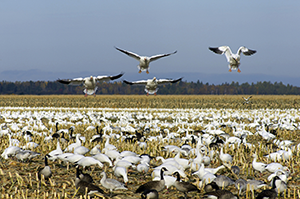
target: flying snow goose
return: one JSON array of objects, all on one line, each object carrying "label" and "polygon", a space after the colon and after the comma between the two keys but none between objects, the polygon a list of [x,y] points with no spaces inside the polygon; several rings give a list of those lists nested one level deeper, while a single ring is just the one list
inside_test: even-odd
[{"label": "flying snow goose", "polygon": [[101,82],[104,81],[114,80],[120,78],[123,74],[124,73],[120,73],[120,74],[112,76],[99,76],[95,77],[93,76],[82,78],[83,77],[71,79],[58,79],[57,81],[64,84],[76,85],[80,85],[83,84],[85,88],[83,91],[85,93],[85,97],[87,97],[87,95],[96,95],[97,88],[99,88],[95,85],[97,85],[97,81]]},{"label": "flying snow goose", "polygon": [[182,80],[182,78],[176,79],[175,80],[169,79],[156,79],[156,77],[152,78],[154,79],[143,80],[135,81],[132,82],[125,80],[123,82],[130,85],[145,85],[145,90],[147,94],[147,95],[152,94],[156,95],[158,88],[157,88],[159,84],[171,83],[175,83]]},{"label": "flying snow goose", "polygon": [[233,70],[239,69],[238,70],[238,72],[241,72],[239,68],[240,62],[240,54],[242,53],[247,56],[249,56],[257,52],[255,51],[257,50],[251,50],[243,46],[241,46],[238,50],[236,54],[233,54],[229,46],[222,46],[218,47],[209,47],[210,50],[218,54],[224,54],[224,52],[226,57],[229,64],[229,72],[231,72],[233,68]]},{"label": "flying snow goose", "polygon": [[146,73],[149,74],[149,66],[150,62],[154,61],[163,57],[165,57],[176,53],[178,51],[174,51],[173,53],[164,54],[160,54],[149,57],[145,56],[141,56],[135,53],[120,49],[121,48],[114,47],[118,50],[139,61],[139,65],[137,66],[139,70],[139,73],[146,70]]}]

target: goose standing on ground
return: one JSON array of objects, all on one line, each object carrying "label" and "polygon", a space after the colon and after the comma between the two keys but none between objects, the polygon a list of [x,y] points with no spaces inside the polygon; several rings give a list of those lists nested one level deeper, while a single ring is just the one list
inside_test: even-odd
[{"label": "goose standing on ground", "polygon": [[162,54],[156,55],[149,57],[145,56],[141,56],[135,53],[120,49],[121,48],[114,47],[118,50],[139,61],[138,70],[139,68],[139,73],[146,70],[146,73],[149,74],[149,66],[150,62],[154,61],[163,57],[165,57],[176,53],[177,51],[172,52],[174,53]]},{"label": "goose standing on ground", "polygon": [[147,95],[152,94],[156,95],[158,88],[157,88],[159,84],[171,83],[175,83],[182,80],[182,78],[176,79],[175,80],[169,79],[156,79],[156,77],[152,78],[154,79],[143,80],[135,81],[132,82],[124,80],[123,82],[130,85],[145,85],[145,90],[147,94]]},{"label": "goose standing on ground", "polygon": [[241,72],[239,68],[240,62],[240,54],[242,53],[247,56],[251,55],[257,52],[255,50],[251,50],[243,46],[241,46],[238,50],[236,54],[233,54],[229,46],[219,46],[221,47],[212,48],[214,47],[209,47],[210,50],[218,54],[223,54],[225,53],[226,58],[229,64],[228,66],[229,68],[229,72],[231,72],[233,68],[233,70],[239,69],[238,70],[238,72]]},{"label": "goose standing on ground", "polygon": [[45,180],[47,180],[52,176],[52,172],[50,166],[48,164],[48,157],[50,156],[46,155],[45,156],[45,165],[44,167],[39,169],[38,172],[38,179],[41,180],[43,174]]},{"label": "goose standing on ground", "polygon": [[143,192],[147,190],[151,190],[153,189],[159,192],[160,191],[161,191],[165,188],[164,171],[166,171],[168,170],[164,167],[161,168],[161,174],[160,172],[161,178],[161,180],[159,181],[150,181],[142,185],[137,189],[135,193],[139,193]]},{"label": "goose standing on ground", "polygon": [[78,165],[76,167],[76,173],[77,171],[76,175],[78,175],[81,181],[84,181],[88,183],[93,183],[93,179],[89,174],[85,173],[83,173],[81,169],[80,169]]},{"label": "goose standing on ground", "polygon": [[79,172],[76,172],[75,186],[79,193],[83,195],[86,193],[89,195],[99,195],[99,193],[104,194],[104,191],[97,186],[93,184],[80,179],[80,175]]},{"label": "goose standing on ground", "polygon": [[102,178],[100,181],[101,185],[107,189],[109,189],[111,194],[112,194],[113,189],[114,190],[119,190],[119,189],[123,190],[127,190],[127,189],[124,185],[124,184],[114,179],[107,178],[106,174],[104,171],[99,175],[103,177]]},{"label": "goose standing on ground", "polygon": [[228,190],[220,189],[221,190],[218,190],[211,192],[206,193],[203,195],[207,197],[205,198],[218,199],[236,199],[240,198],[229,191]]},{"label": "goose standing on ground", "polygon": [[187,198],[187,192],[196,191],[199,193],[200,191],[196,186],[188,182],[181,182],[180,179],[180,174],[177,172],[176,172],[172,175],[175,175],[177,177],[176,181],[174,185],[178,191],[183,192],[185,196],[185,199]]},{"label": "goose standing on ground", "polygon": [[95,85],[97,85],[97,81],[101,82],[104,81],[114,80],[120,78],[123,74],[124,73],[120,73],[120,74],[112,76],[99,76],[95,77],[91,76],[90,77],[69,79],[61,80],[62,79],[56,80],[59,82],[65,84],[75,85],[79,85],[83,84],[85,88],[83,91],[85,93],[85,97],[87,97],[87,95],[92,95],[96,96],[96,92],[98,87]]},{"label": "goose standing on ground", "polygon": [[159,196],[157,191],[153,189],[151,190],[147,190],[142,193],[141,196],[142,199],[158,199]]},{"label": "goose standing on ground", "polygon": [[255,161],[257,160],[257,155],[255,154],[253,154],[254,159],[253,160],[252,165],[253,169],[260,172],[261,173],[266,170],[266,168],[267,164],[260,162]]}]

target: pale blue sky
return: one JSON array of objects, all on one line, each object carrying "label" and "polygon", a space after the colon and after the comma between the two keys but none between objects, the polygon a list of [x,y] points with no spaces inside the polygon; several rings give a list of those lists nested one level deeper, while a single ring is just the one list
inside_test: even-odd
[{"label": "pale blue sky", "polygon": [[[300,78],[298,45],[300,44],[300,1],[281,1],[277,0],[267,1],[255,0],[249,1],[225,0],[206,1],[192,0],[188,1],[168,0],[154,0],[150,1],[134,0],[91,0],[87,1],[67,0],[53,0],[49,1],[33,0],[28,1],[18,0],[0,0],[0,73],[9,70],[24,70],[37,69],[43,71],[65,74],[56,78],[74,78],[70,75],[84,71],[93,75],[114,74],[125,71],[124,79],[128,79],[125,74],[137,74],[129,81],[154,77],[151,73],[165,75],[169,72],[184,73],[200,73],[212,75],[224,74],[225,81],[229,82],[239,75],[268,75],[278,77],[278,81],[283,77]],[[234,71],[229,75],[226,59],[224,55],[218,55],[208,50],[209,46],[217,47],[221,45],[229,45],[234,53],[242,45],[258,51],[252,57],[241,56],[241,74]],[[115,46],[143,55],[152,55],[172,52],[177,49],[177,54],[161,59],[150,64],[150,74],[138,74],[137,61],[114,49]],[[189,82],[189,76],[184,78]]]}]

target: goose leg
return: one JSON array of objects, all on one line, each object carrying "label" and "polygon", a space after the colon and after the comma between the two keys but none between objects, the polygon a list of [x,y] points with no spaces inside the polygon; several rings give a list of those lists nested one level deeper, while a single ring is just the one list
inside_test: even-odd
[{"label": "goose leg", "polygon": [[141,73],[142,71],[140,69],[138,73]]},{"label": "goose leg", "polygon": [[147,69],[146,73],[149,74],[149,71]]},{"label": "goose leg", "polygon": [[240,74],[241,71],[238,67],[238,71]]}]

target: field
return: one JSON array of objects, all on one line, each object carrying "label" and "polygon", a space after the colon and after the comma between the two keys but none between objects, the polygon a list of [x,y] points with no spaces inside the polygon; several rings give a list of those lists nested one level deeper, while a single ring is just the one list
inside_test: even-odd
[{"label": "field", "polygon": [[[292,144],[285,146],[291,149],[293,156],[289,159],[283,159],[276,161],[289,168],[288,187],[280,198],[300,198],[300,155],[299,151],[300,147],[300,96],[252,96],[250,104],[244,104],[243,96],[216,95],[202,96],[178,96],[174,95],[142,96],[124,96],[120,95],[88,97],[78,96],[9,96],[0,96],[0,104],[1,116],[0,121],[1,127],[4,131],[4,124],[11,130],[12,138],[20,140],[20,146],[24,146],[27,142],[22,134],[26,126],[34,135],[31,140],[40,145],[30,150],[42,154],[29,161],[20,161],[13,157],[6,159],[0,157],[1,198],[80,198],[75,189],[75,169],[72,164],[68,165],[62,161],[49,162],[53,175],[49,183],[43,181],[40,185],[36,175],[38,168],[44,165],[44,156],[51,151],[56,149],[56,140],[45,142],[45,137],[51,135],[55,132],[55,123],[59,122],[59,129],[67,129],[75,125],[74,134],[80,133],[87,141],[81,144],[91,150],[96,144],[89,141],[96,132],[95,130],[87,130],[88,126],[98,127],[106,130],[106,134],[111,136],[110,143],[116,146],[119,152],[126,151],[132,151],[138,154],[146,153],[156,157],[170,158],[176,155],[162,150],[164,146],[169,145],[182,146],[184,138],[192,134],[196,136],[210,131],[210,125],[225,132],[231,136],[239,129],[251,132],[247,137],[247,142],[253,147],[246,147],[226,144],[223,151],[233,156],[233,164],[242,168],[239,178],[264,180],[269,186],[268,176],[272,174],[266,171],[261,174],[252,168],[253,153],[257,153],[259,162],[269,163],[274,162],[263,155],[280,150],[280,143],[285,140],[291,140]],[[129,169],[127,191],[114,191],[112,198],[141,198],[140,194],[134,193],[138,186],[152,179],[151,173],[154,167],[161,165],[161,161],[151,160],[150,169],[146,174],[142,174],[133,169]],[[125,142],[120,137],[122,131],[134,135],[135,131],[142,132],[146,127],[150,127],[150,133],[144,135],[148,138],[158,136],[158,141],[147,141],[147,149],[140,148],[137,143]],[[112,167],[105,164],[103,168],[92,166],[84,171],[91,174],[96,184],[107,193],[98,198],[109,198],[109,191],[100,185],[100,174],[103,170],[107,173],[108,177],[123,181],[123,179],[114,176]],[[188,193],[189,198],[203,198],[204,192],[203,188],[199,186],[199,178],[191,174],[191,170],[186,168],[185,173],[187,177],[182,180],[192,182],[200,188],[200,193]],[[174,187],[159,192],[159,198],[179,198],[184,195]],[[276,138],[269,140],[265,139],[258,133],[267,127],[276,130]],[[9,138],[0,128],[0,154],[9,146]],[[236,180],[237,176],[226,168],[216,173]],[[223,164],[216,155],[207,167],[215,168]],[[247,191],[239,198],[255,198],[257,192],[261,192],[262,188],[255,192]],[[169,134],[160,132],[166,129],[171,133],[178,133],[179,137],[166,139]],[[226,188],[235,194],[239,191],[232,185]],[[181,154],[181,158],[193,159],[197,156],[192,154],[186,157]],[[61,143],[62,149],[66,148],[70,143]],[[105,137],[103,142],[99,143],[102,150],[105,145]],[[195,149],[196,144],[188,143]],[[68,132],[65,136],[69,136]]]}]

